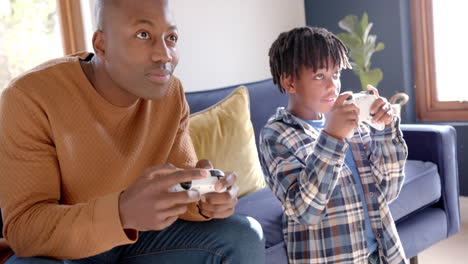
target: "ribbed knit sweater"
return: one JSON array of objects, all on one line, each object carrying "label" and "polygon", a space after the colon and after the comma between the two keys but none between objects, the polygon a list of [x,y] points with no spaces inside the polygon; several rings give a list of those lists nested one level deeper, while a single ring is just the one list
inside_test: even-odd
[{"label": "ribbed knit sweater", "polygon": [[[137,238],[136,230],[132,236],[127,236],[120,221],[118,202],[120,193],[137,179],[147,167],[160,164],[171,163],[178,167],[193,167],[197,159],[188,132],[189,111],[180,81],[174,77],[171,78],[169,91],[164,98],[156,100],[140,99],[131,107],[117,107],[105,100],[89,82],[80,65],[79,59],[89,55],[83,53],[50,61],[33,69],[15,80],[3,91],[0,102],[0,201],[4,222],[4,237],[18,256],[48,256],[58,258],[83,258],[107,251],[119,245],[134,243]],[[200,221],[204,220],[193,203],[181,218],[187,220]]]}]

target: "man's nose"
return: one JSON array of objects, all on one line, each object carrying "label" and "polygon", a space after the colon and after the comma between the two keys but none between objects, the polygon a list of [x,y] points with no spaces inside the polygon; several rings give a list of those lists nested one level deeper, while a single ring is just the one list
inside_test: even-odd
[{"label": "man's nose", "polygon": [[171,49],[169,48],[164,40],[160,40],[162,41],[158,41],[153,45],[152,60],[155,62],[171,62],[173,58],[171,53]]}]

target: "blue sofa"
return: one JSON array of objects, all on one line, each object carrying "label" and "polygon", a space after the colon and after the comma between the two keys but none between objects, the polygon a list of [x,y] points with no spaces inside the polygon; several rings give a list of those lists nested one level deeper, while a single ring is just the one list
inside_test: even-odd
[{"label": "blue sofa", "polygon": [[[460,229],[459,206],[458,170],[456,152],[456,133],[454,128],[450,126],[432,125],[401,125],[409,150],[409,155],[405,171],[406,175],[404,186],[398,198],[390,206],[407,257],[411,259],[411,263],[417,263],[417,254],[440,241],[445,239],[457,233]],[[288,263],[282,233],[282,211],[280,202],[268,188],[261,190],[241,198],[236,208],[237,213],[249,215],[257,219],[262,225],[266,239],[266,264]],[[270,78],[262,81],[243,84],[249,89],[251,118],[255,133],[258,147],[258,136],[261,129],[277,107],[287,105],[287,96],[280,94]],[[238,85],[218,89],[185,93],[192,113],[202,110],[216,103],[231,93]]]},{"label": "blue sofa", "polygon": [[[401,125],[409,150],[409,155],[406,170],[406,179],[402,190],[396,201],[390,205],[393,216],[407,257],[417,261],[416,255],[428,247],[457,233],[460,229],[459,206],[458,172],[456,152],[456,133],[453,127],[449,126],[429,125]],[[266,240],[266,263],[271,264],[288,263],[282,235],[282,211],[280,202],[269,189],[265,188],[240,199],[236,208],[236,212],[254,217],[261,223]],[[262,81],[244,84],[248,88],[250,96],[251,119],[257,139],[257,146],[259,132],[268,119],[278,106],[287,106],[287,96],[280,94],[270,79]],[[204,91],[185,93],[193,114],[216,103],[231,93],[238,85],[228,87]]]}]

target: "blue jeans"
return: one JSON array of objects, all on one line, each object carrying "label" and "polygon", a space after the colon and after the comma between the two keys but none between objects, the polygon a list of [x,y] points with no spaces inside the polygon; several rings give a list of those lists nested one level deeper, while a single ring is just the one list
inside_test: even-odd
[{"label": "blue jeans", "polygon": [[207,222],[191,222],[179,220],[166,229],[159,231],[140,232],[138,241],[133,244],[120,246],[96,256],[77,260],[58,260],[47,258],[21,258],[14,255],[5,263],[10,264],[56,264],[61,263],[65,264],[112,263],[138,264],[143,263],[249,263],[265,263],[265,242],[260,224],[250,216],[234,215],[228,218],[212,220]]}]

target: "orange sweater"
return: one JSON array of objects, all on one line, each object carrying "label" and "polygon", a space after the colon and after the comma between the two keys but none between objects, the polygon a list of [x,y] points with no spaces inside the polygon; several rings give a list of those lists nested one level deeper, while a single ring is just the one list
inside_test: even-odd
[{"label": "orange sweater", "polygon": [[[0,201],[4,222],[4,236],[18,256],[48,256],[58,258],[83,258],[107,251],[119,245],[134,243],[126,234],[121,226],[118,204],[119,194],[137,179],[147,167],[168,162],[180,167],[193,167],[197,159],[188,132],[189,111],[180,81],[173,76],[167,97],[159,100],[139,100],[132,106],[125,108],[114,106],[98,94],[81,69],[78,55],[54,60],[39,66],[12,82],[2,94],[0,102]],[[193,203],[188,212],[180,217],[187,220],[200,221],[204,220]],[[87,54],[78,54],[84,59]]]}]

